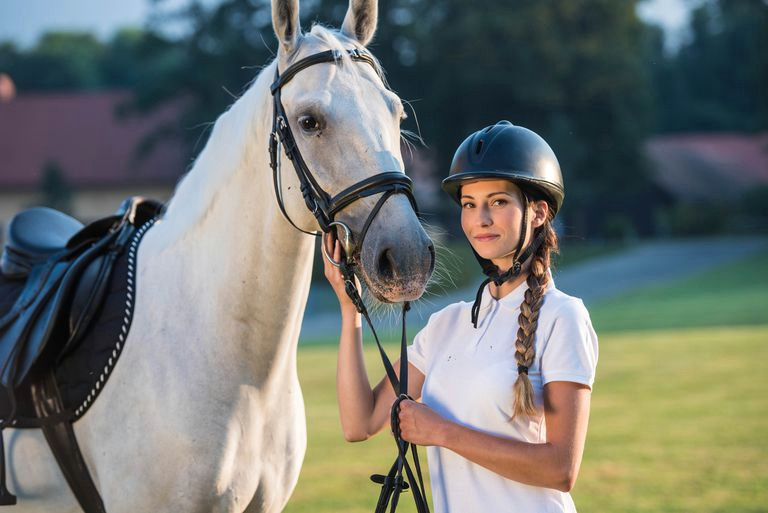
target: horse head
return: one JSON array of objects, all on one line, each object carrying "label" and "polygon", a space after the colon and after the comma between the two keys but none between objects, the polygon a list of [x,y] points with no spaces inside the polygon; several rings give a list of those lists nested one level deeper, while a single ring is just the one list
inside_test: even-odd
[{"label": "horse head", "polygon": [[[356,271],[376,298],[388,302],[411,300],[421,296],[434,267],[434,247],[419,221],[410,192],[410,184],[405,175],[400,143],[400,125],[405,116],[402,101],[386,84],[378,63],[365,48],[376,30],[377,4],[376,0],[352,0],[340,31],[333,31],[317,26],[304,35],[300,29],[298,0],[272,0],[273,27],[280,43],[276,61],[277,74],[284,81],[271,89],[278,99],[274,104],[276,125],[285,121],[298,152],[290,156],[294,166],[305,162],[309,177],[301,181],[284,159],[277,192],[286,214],[296,228],[306,231],[335,230],[340,240],[346,240],[347,258],[356,262]],[[332,208],[319,208],[306,197],[307,189],[314,189],[322,206],[328,199]],[[330,51],[335,52],[331,58],[305,66],[306,60]],[[406,194],[386,192],[393,188]],[[344,197],[337,203],[329,200]]]}]

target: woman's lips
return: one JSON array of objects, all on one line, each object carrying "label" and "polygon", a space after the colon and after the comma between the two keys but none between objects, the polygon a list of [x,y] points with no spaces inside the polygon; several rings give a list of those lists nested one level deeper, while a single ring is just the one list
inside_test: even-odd
[{"label": "woman's lips", "polygon": [[500,237],[499,235],[489,234],[480,234],[482,235],[478,235],[474,236],[474,239],[479,242],[486,242],[495,240],[499,238]]}]

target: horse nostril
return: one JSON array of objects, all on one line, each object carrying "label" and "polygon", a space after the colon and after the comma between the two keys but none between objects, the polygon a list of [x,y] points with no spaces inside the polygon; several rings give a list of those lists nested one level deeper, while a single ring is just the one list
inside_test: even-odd
[{"label": "horse nostril", "polygon": [[380,255],[377,268],[379,275],[382,279],[390,279],[394,278],[395,270],[395,263],[393,255],[389,249],[385,249]]},{"label": "horse nostril", "polygon": [[434,270],[436,257],[435,252],[434,245],[430,243],[428,246],[428,250],[430,255],[429,275],[431,275]]}]

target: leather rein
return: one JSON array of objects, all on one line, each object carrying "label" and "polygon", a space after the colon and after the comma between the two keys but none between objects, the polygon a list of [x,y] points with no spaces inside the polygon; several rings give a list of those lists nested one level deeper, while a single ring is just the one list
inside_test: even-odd
[{"label": "leather rein", "polygon": [[[344,232],[342,259],[338,263],[327,253],[324,240],[321,245],[326,258],[341,271],[345,284],[345,291],[368,324],[374,337],[389,381],[398,396],[391,409],[391,429],[397,446],[398,456],[387,475],[374,474],[371,479],[382,486],[375,512],[395,511],[401,492],[411,488],[418,513],[429,513],[424,485],[416,447],[401,438],[398,413],[401,401],[408,398],[408,369],[405,321],[406,313],[410,308],[409,302],[403,302],[400,366],[400,380],[381,344],[355,282],[354,267],[358,264],[354,257],[362,250],[363,241],[373,220],[386,201],[395,194],[405,194],[418,217],[419,212],[413,193],[411,179],[400,171],[388,171],[368,177],[350,186],[333,196],[324,191],[305,164],[290,128],[287,115],[281,101],[281,88],[302,70],[316,64],[341,62],[342,53],[334,49],[311,55],[292,64],[281,75],[277,66],[271,90],[273,98],[273,122],[269,145],[270,162],[276,198],[282,214],[294,228],[309,235],[320,236],[319,232],[309,232],[300,228],[292,221],[285,208],[281,188],[281,168],[279,147],[282,146],[287,157],[292,161],[306,206],[315,217],[323,233],[331,233],[336,226]],[[335,220],[336,213],[358,200],[378,193],[383,193],[367,217],[357,243],[353,244],[351,229],[345,223]],[[387,86],[380,69],[370,54],[358,49],[345,51],[352,61],[368,63]],[[413,469],[407,460],[409,447],[412,453]],[[409,481],[403,478],[404,471]]]}]

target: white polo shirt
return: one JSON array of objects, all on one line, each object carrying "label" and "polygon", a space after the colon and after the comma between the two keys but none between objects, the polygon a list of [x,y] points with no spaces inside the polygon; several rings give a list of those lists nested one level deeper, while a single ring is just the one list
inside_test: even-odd
[{"label": "white polo shirt", "polygon": [[[408,348],[408,360],[426,376],[422,390],[422,402],[447,419],[487,433],[532,443],[546,442],[546,428],[543,412],[543,386],[550,381],[571,381],[592,386],[598,357],[598,343],[588,313],[581,300],[567,295],[555,288],[554,281],[550,280],[540,312],[538,326],[534,339],[535,359],[529,370],[529,377],[533,386],[537,415],[509,420],[513,411],[513,385],[517,377],[514,343],[518,327],[519,307],[527,287],[525,282],[499,301],[492,298],[488,287],[484,290],[477,329],[473,327],[470,318],[472,303],[463,302],[455,303],[433,314]],[[503,477],[445,448],[433,446],[427,448],[434,507],[436,513],[510,512],[541,513],[576,511],[570,494],[547,488],[527,485]]]}]

